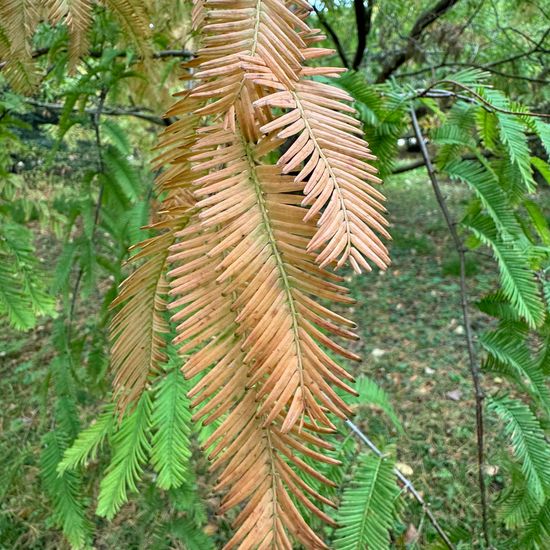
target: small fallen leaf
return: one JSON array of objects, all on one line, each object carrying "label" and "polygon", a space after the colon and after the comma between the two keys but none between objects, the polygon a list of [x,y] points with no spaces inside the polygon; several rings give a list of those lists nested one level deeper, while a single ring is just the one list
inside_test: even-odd
[{"label": "small fallen leaf", "polygon": [[453,390],[448,392],[447,391],[445,395],[450,399],[454,401],[460,401],[462,397],[462,391],[457,389],[458,390]]},{"label": "small fallen leaf", "polygon": [[489,476],[493,476],[497,475],[499,471],[499,467],[497,465],[493,465],[485,464],[483,468],[485,474]]},{"label": "small fallen leaf", "polygon": [[404,475],[408,477],[412,476],[414,472],[414,471],[411,466],[405,463],[397,462],[396,464],[396,468]]},{"label": "small fallen leaf", "polygon": [[413,524],[409,524],[405,534],[405,538],[404,542],[407,544],[412,544],[416,542],[418,538],[419,534],[417,529],[416,528]]}]

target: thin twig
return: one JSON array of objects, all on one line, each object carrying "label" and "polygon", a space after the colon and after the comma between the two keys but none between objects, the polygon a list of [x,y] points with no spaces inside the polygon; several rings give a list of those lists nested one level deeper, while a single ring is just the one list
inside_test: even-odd
[{"label": "thin twig", "polygon": [[497,107],[488,101],[475,91],[461,83],[453,80],[443,79],[432,84],[410,99],[413,99],[423,97],[430,91],[437,86],[441,84],[449,84],[465,90],[486,106],[497,112],[510,115],[521,116],[527,116],[545,118],[550,118],[550,114],[545,113],[523,112],[513,111]]},{"label": "thin twig", "polygon": [[326,31],[331,38],[335,46],[337,52],[341,60],[344,67],[349,68],[349,62],[347,56],[338,36],[330,24],[326,19],[322,11],[317,8],[314,3],[312,6],[315,12],[321,25]]},{"label": "thin twig", "polygon": [[[405,487],[421,506],[424,512],[447,547],[451,550],[455,550],[455,547],[430,510],[429,505],[415,488],[410,480],[395,466],[394,471],[397,477]],[[361,441],[367,445],[376,456],[383,457],[384,455],[360,428],[350,420],[346,420],[345,423]]]},{"label": "thin twig", "polygon": [[[127,109],[119,107],[103,107],[100,114],[110,116],[129,116],[138,118],[158,125],[165,126],[169,124],[169,120],[145,112],[145,108],[141,108]],[[31,98],[26,98],[25,102],[30,105],[51,111],[63,111],[65,107],[62,103],[50,103],[38,101]],[[96,116],[98,109],[86,108],[82,112],[93,116]],[[75,113],[80,111],[74,110]]]},{"label": "thin twig", "polygon": [[[101,137],[100,128],[100,122],[103,109],[107,94],[107,89],[102,87],[100,94],[97,108],[92,116],[92,123],[94,128],[98,162],[98,170],[101,175],[105,172],[105,168],[103,158]],[[80,266],[73,290],[69,314],[68,333],[67,339],[70,340],[72,325],[79,289],[84,271],[82,266]],[[93,244],[96,232],[99,221],[100,213],[104,192],[104,180],[102,179],[100,185],[95,207],[92,231],[90,239]]]},{"label": "thin twig", "polygon": [[389,57],[383,65],[380,73],[376,79],[376,83],[380,83],[384,82],[405,63],[414,56],[417,46],[421,39],[425,30],[454,6],[460,0],[439,0],[437,3],[427,10],[421,13],[415,22],[407,38],[407,45],[397,55]]},{"label": "thin twig", "polygon": [[416,136],[437,201],[447,225],[459,258],[460,266],[460,285],[461,303],[470,370],[475,392],[477,445],[478,477],[482,514],[482,529],[486,546],[490,548],[490,541],[488,529],[487,504],[486,489],[484,475],[484,429],[483,406],[484,394],[481,387],[479,367],[475,357],[472,331],[468,308],[468,300],[466,284],[466,273],[465,248],[458,234],[456,226],[443,195],[423,136],[413,107],[411,111],[411,119],[414,132]]}]

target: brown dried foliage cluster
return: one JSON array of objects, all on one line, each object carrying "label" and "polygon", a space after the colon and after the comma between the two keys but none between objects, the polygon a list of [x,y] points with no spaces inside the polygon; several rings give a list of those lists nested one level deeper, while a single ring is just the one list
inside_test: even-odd
[{"label": "brown dried foliage cluster", "polygon": [[23,93],[33,92],[40,77],[34,59],[31,42],[40,22],[47,22],[53,25],[62,23],[66,25],[69,37],[67,56],[69,70],[74,70],[83,55],[89,50],[89,32],[92,24],[94,4],[104,4],[117,18],[126,35],[131,37],[140,54],[146,58],[149,52],[145,38],[149,33],[145,6],[142,0],[0,0],[0,69],[12,88]]},{"label": "brown dried foliage cluster", "polygon": [[[348,263],[356,270],[386,267],[390,259],[379,235],[388,238],[381,194],[372,185],[380,183],[368,161],[373,160],[345,91],[310,78],[314,76],[337,76],[341,69],[306,66],[307,62],[330,52],[314,46],[322,37],[304,23],[310,9],[305,0],[197,0],[193,17],[202,34],[202,47],[189,66],[191,83],[168,114],[179,119],[163,133],[158,165],[165,168],[157,183],[165,198],[155,224],[159,235],[141,244],[136,257],[143,262],[123,286],[117,303],[125,303],[113,320],[115,388],[121,410],[136,399],[163,358],[165,324],[163,311],[169,301],[186,378],[199,377],[191,392],[196,420],[220,423],[205,446],[214,469],[220,473],[216,491],[224,492],[221,513],[238,506],[234,535],[225,548],[291,549],[295,542],[307,548],[327,548],[319,536],[306,524],[299,510],[302,506],[330,523],[321,507],[332,504],[304,479],[332,483],[311,466],[312,461],[335,462],[323,452],[331,447],[322,437],[335,428],[330,416],[345,418],[351,413],[337,390],[351,391],[352,376],[332,357],[359,358],[341,345],[341,339],[355,340],[354,323],[325,307],[327,302],[351,303],[341,277],[326,269]],[[170,292],[163,275],[169,263]]]}]

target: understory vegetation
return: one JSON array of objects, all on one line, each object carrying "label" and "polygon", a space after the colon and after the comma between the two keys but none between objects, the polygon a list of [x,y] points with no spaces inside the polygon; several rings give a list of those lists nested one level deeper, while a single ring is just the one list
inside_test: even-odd
[{"label": "understory vegetation", "polygon": [[0,457],[0,548],[365,549],[542,549],[550,547],[550,124],[548,89],[549,15],[538,1],[315,2],[267,0],[174,2],[131,0],[67,1],[0,0]]}]

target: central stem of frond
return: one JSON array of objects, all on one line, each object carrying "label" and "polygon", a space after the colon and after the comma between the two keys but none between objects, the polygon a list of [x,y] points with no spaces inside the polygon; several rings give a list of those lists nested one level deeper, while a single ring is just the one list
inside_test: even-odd
[{"label": "central stem of frond", "polygon": [[299,377],[300,388],[304,391],[304,369],[300,339],[300,333],[298,319],[298,313],[296,309],[292,292],[292,287],[287,274],[284,261],[279,250],[269,215],[268,207],[262,186],[257,176],[256,167],[256,163],[253,151],[249,144],[241,138],[249,169],[250,180],[253,185],[257,200],[257,204],[259,209],[266,236],[274,258],[279,276],[279,280],[283,288],[287,306],[291,316],[293,337]]}]

